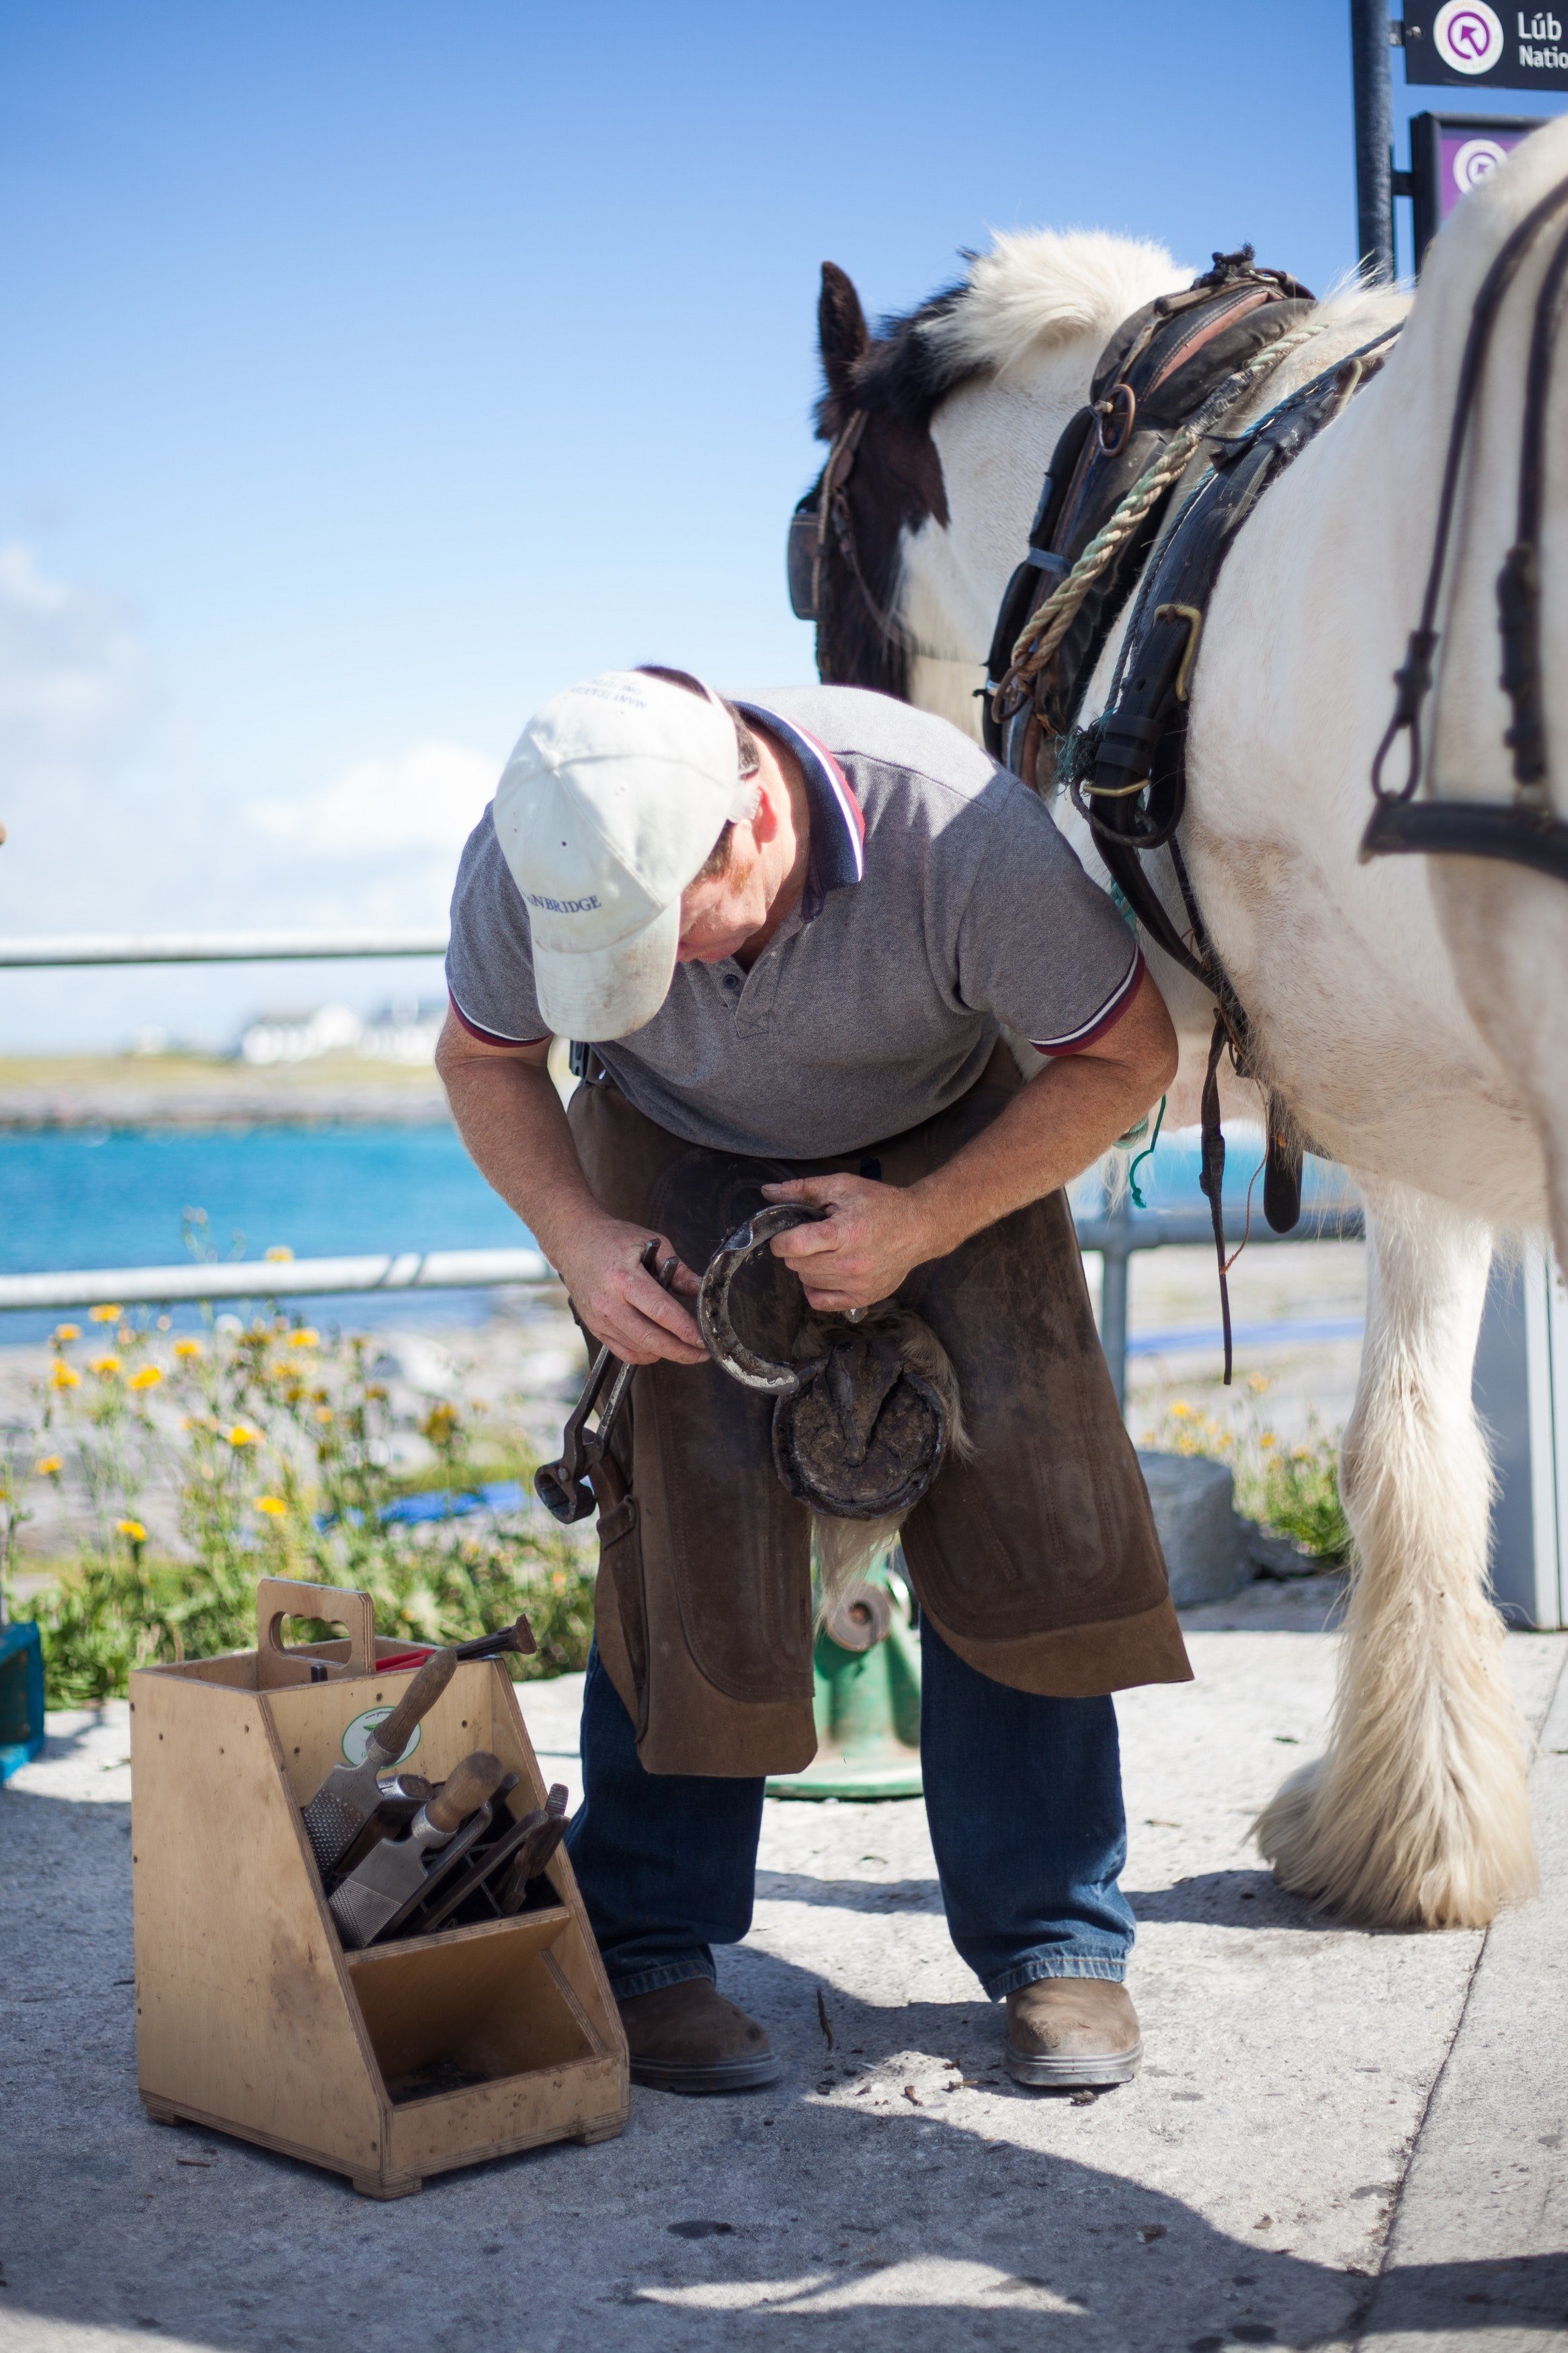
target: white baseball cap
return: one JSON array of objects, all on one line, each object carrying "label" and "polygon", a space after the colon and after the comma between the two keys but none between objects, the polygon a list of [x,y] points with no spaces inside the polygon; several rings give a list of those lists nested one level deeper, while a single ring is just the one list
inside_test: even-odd
[{"label": "white baseball cap", "polygon": [[726,822],[748,820],[756,807],[756,786],[742,779],[734,721],[710,688],[697,694],[644,671],[609,671],[554,696],[526,726],[498,786],[493,810],[494,831],[529,913],[537,1002],[553,1034],[588,1040],[614,1039],[643,1027],[664,1003],[675,970],[680,927],[680,896],[712,852]]}]

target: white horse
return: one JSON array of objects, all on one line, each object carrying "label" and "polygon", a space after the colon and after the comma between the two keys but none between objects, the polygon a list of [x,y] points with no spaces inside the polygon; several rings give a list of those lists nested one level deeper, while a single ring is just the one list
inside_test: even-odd
[{"label": "white horse", "polygon": [[[1252,406],[1254,415],[1410,310],[1391,361],[1265,495],[1222,571],[1192,677],[1185,852],[1201,906],[1253,1029],[1260,1071],[1315,1147],[1352,1172],[1367,1206],[1368,1328],[1341,1476],[1357,1549],[1329,1753],[1288,1779],[1258,1821],[1258,1839],[1282,1883],[1368,1926],[1479,1926],[1535,1884],[1522,1730],[1504,1681],[1501,1624],[1487,1593],[1490,1463],[1471,1403],[1471,1372],[1496,1230],[1552,1229],[1568,1254],[1568,884],[1475,860],[1356,859],[1371,805],[1369,776],[1424,586],[1460,351],[1485,269],[1516,223],[1568,170],[1568,123],[1542,130],[1462,206],[1432,253],[1417,297],[1352,287],[1318,305],[1319,335],[1284,363]],[[1110,333],[1134,308],[1191,279],[1161,249],[1099,234],[1000,237],[956,288],[872,340],[844,274],[824,271],[825,438],[866,410],[848,483],[855,578],[840,552],[818,649],[824,675],[896,691],[978,733],[978,688],[1000,596],[1025,543],[1045,465]],[[1468,479],[1455,592],[1444,627],[1436,765],[1440,791],[1508,797],[1493,583],[1510,541],[1526,342],[1552,231],[1524,268],[1504,308]],[[1549,725],[1568,742],[1568,663],[1559,651],[1568,597],[1568,467],[1559,456],[1548,484],[1544,633]],[[1202,990],[1144,943],[1184,1040],[1179,1115],[1191,1118],[1213,1011]],[[1065,799],[1055,812],[1092,871],[1101,872],[1084,828]],[[1552,446],[1561,450],[1568,420],[1568,377],[1552,391]],[[1101,708],[1116,639],[1092,681],[1082,716]]]}]

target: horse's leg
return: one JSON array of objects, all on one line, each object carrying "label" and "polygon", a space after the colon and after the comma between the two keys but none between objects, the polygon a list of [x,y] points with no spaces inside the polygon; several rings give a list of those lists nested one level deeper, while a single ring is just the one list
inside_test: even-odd
[{"label": "horse's leg", "polygon": [[1342,1491],[1359,1556],[1348,1602],[1329,1752],[1285,1782],[1255,1825],[1259,1844],[1283,1884],[1364,1926],[1382,1927],[1479,1926],[1536,1884],[1521,1725],[1503,1676],[1503,1626],[1487,1594],[1490,1464],[1471,1400],[1471,1376],[1491,1256],[1489,1232],[1455,1211],[1398,1187],[1368,1189],[1369,1293],[1366,1336],[1355,1405],[1342,1451]]}]

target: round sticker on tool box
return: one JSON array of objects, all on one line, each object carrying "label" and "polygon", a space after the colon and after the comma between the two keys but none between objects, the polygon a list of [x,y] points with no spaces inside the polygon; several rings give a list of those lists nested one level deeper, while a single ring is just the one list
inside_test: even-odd
[{"label": "round sticker on tool box", "polygon": [[[390,1704],[366,1710],[350,1722],[342,1736],[342,1754],[351,1765],[357,1766],[364,1763],[372,1734],[394,1711]],[[397,1762],[405,1761],[419,1745],[423,1727],[416,1725]]]}]

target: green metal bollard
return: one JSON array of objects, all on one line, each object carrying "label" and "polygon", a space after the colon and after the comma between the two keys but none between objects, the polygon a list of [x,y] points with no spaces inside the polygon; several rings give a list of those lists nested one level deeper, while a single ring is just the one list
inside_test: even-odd
[{"label": "green metal bollard", "polygon": [[765,1793],[776,1798],[868,1799],[913,1797],[922,1794],[920,1753],[921,1662],[918,1640],[910,1628],[903,1587],[889,1577],[885,1562],[845,1597],[816,1635],[814,1656],[815,1713],[819,1744],[816,1760],[803,1773],[769,1778]]}]

